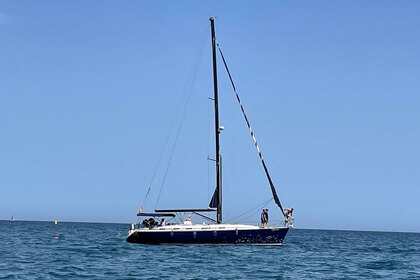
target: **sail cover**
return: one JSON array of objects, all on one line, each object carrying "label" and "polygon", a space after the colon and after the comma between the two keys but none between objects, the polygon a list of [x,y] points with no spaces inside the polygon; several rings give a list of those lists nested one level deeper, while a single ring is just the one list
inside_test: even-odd
[{"label": "sail cover", "polygon": [[138,213],[137,216],[141,216],[154,217],[175,217],[175,214],[167,213],[164,214],[160,213]]}]

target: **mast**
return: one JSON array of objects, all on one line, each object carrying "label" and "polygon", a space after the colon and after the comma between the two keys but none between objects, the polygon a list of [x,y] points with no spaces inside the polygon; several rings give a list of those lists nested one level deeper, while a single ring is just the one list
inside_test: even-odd
[{"label": "mast", "polygon": [[211,28],[212,44],[213,71],[214,91],[214,97],[215,123],[215,144],[216,166],[216,189],[218,194],[217,201],[217,222],[218,224],[222,223],[222,186],[221,181],[222,183],[221,170],[221,160],[219,138],[220,131],[219,122],[218,98],[217,74],[216,51],[216,41],[215,34],[214,17],[210,17]]}]

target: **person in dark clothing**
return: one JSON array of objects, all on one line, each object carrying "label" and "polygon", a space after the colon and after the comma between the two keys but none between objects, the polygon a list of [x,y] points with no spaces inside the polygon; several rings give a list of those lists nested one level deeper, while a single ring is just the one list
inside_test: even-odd
[{"label": "person in dark clothing", "polygon": [[268,219],[268,209],[265,209],[265,215],[266,225],[267,227]]},{"label": "person in dark clothing", "polygon": [[263,209],[261,215],[261,227],[264,228],[267,226],[268,218],[268,212],[267,212],[268,210],[267,209]]},{"label": "person in dark clothing", "polygon": [[265,226],[265,216],[264,209],[263,209],[260,216],[261,220],[261,227],[264,228]]}]

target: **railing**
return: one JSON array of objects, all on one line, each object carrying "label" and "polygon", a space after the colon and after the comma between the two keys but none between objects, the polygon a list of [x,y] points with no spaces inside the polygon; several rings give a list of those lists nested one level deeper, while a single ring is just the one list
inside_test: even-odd
[{"label": "railing", "polygon": [[280,223],[280,227],[286,227],[293,228],[294,218],[291,217],[291,218],[286,219],[281,221]]}]

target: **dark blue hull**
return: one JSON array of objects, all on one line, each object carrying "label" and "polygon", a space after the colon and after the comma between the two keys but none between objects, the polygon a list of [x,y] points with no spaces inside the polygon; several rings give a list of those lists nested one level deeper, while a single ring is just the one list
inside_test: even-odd
[{"label": "dark blue hull", "polygon": [[126,241],[131,243],[154,244],[162,244],[166,243],[179,244],[281,244],[283,241],[289,229],[290,228],[267,228],[265,229],[243,230],[228,230],[206,231],[167,231],[163,232],[149,231],[136,231],[127,237]]}]

